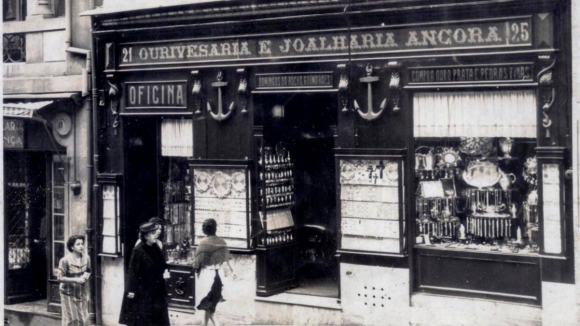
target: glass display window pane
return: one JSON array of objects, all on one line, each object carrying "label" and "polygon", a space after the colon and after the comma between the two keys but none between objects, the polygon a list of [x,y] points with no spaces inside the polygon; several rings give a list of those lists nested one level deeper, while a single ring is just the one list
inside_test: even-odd
[{"label": "glass display window pane", "polygon": [[65,254],[65,244],[60,242],[54,242],[53,247],[53,265],[54,269],[57,269],[61,258],[63,258]]},{"label": "glass display window pane", "polygon": [[416,139],[415,156],[415,171],[416,199],[415,203],[416,243],[446,250],[467,250],[473,253],[483,252],[522,255],[537,254],[539,250],[538,244],[539,228],[537,214],[538,201],[537,184],[537,160],[534,155],[535,140],[520,138],[498,137],[420,138]]},{"label": "glass display window pane", "polygon": [[59,214],[64,214],[65,208],[65,193],[64,188],[60,187],[54,187],[53,190],[53,212]]},{"label": "glass display window pane", "polygon": [[116,233],[115,220],[114,218],[103,218],[103,229],[102,234],[105,236],[115,236]]},{"label": "glass display window pane", "polygon": [[103,218],[114,218],[118,217],[118,200],[116,200],[116,194],[118,191],[115,186],[111,185],[103,185]]},{"label": "glass display window pane", "polygon": [[63,163],[59,162],[54,162],[53,179],[53,186],[64,186],[66,181],[65,182],[66,171],[65,166]]},{"label": "glass display window pane", "polygon": [[117,253],[116,241],[115,236],[103,236],[102,251],[104,253]]},{"label": "glass display window pane", "polygon": [[57,215],[55,214],[53,218],[53,239],[56,241],[64,241],[65,233],[65,225],[64,221],[65,219],[63,215]]}]

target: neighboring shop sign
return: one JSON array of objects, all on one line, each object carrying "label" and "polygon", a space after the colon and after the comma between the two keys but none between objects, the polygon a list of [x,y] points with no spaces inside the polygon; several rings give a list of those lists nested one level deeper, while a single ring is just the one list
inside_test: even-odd
[{"label": "neighboring shop sign", "polygon": [[187,83],[184,79],[183,81],[158,81],[128,82],[125,83],[125,113],[132,111],[145,111],[149,112],[153,109],[158,109],[164,112],[168,110],[170,111],[179,110],[187,110]]},{"label": "neighboring shop sign", "polygon": [[512,83],[528,83],[534,81],[534,67],[532,63],[512,63],[508,64],[470,65],[435,67],[421,67],[408,69],[408,85],[438,84],[485,83],[503,83],[507,82]]},{"label": "neighboring shop sign", "polygon": [[318,72],[314,73],[299,73],[277,74],[256,74],[256,89],[285,89],[308,88],[332,88],[333,84],[333,76],[332,72]]},{"label": "neighboring shop sign", "polygon": [[3,140],[4,138],[3,144],[4,148],[24,148],[24,121],[17,119],[7,119],[5,118],[3,122]]},{"label": "neighboring shop sign", "polygon": [[473,49],[533,46],[532,16],[520,16],[518,17],[463,21],[443,22],[411,26],[386,26],[374,28],[357,28],[350,31],[342,30],[302,33],[291,33],[284,35],[267,35],[207,40],[184,40],[169,42],[141,43],[135,44],[128,43],[120,44],[116,54],[118,66],[123,67],[138,65],[159,65],[189,62],[230,61],[326,56],[333,55],[392,53],[426,51],[443,51],[465,49]]}]

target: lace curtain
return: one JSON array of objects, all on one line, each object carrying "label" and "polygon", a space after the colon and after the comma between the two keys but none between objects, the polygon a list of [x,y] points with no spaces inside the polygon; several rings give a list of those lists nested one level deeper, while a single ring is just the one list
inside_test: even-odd
[{"label": "lace curtain", "polygon": [[445,92],[421,93],[415,94],[413,103],[414,111],[414,137],[501,137],[536,138],[536,94],[534,90],[513,90],[515,91]]},{"label": "lace curtain", "polygon": [[181,157],[193,157],[193,127],[191,119],[163,119],[161,125],[161,150],[162,156]]}]

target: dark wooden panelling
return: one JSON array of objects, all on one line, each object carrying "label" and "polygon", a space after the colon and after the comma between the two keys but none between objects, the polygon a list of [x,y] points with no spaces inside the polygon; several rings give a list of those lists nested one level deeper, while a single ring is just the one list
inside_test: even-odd
[{"label": "dark wooden panelling", "polygon": [[469,254],[464,252],[422,249],[416,249],[416,255],[417,273],[415,281],[415,290],[429,292],[445,293],[457,295],[485,297],[502,300],[535,304],[541,304],[541,284],[539,258],[535,257],[500,255],[495,255],[480,253]]},{"label": "dark wooden panelling", "polygon": [[409,268],[409,263],[407,257],[397,258],[399,257],[391,257],[372,255],[353,254],[341,253],[339,256],[340,263],[344,263],[360,265],[371,266],[389,267],[394,268]]},{"label": "dark wooden panelling", "polygon": [[269,296],[298,286],[295,272],[296,252],[296,243],[286,245],[282,245],[266,249],[260,248],[256,250],[257,258],[257,296]]},{"label": "dark wooden panelling", "polygon": [[221,121],[215,121],[207,111],[207,103],[211,104],[212,112],[217,115],[219,98],[217,87],[213,87],[211,84],[217,81],[216,77],[218,73],[218,69],[212,69],[204,70],[204,88],[207,95],[207,101],[201,106],[205,116],[207,134],[206,138],[207,146],[207,159],[242,159],[251,157],[252,126],[253,114],[250,106],[248,112],[244,115],[241,111],[238,93],[239,81],[239,76],[234,68],[221,70],[224,74],[224,80],[229,84],[221,89],[222,112],[226,113],[232,103],[234,107],[232,114],[228,119]]},{"label": "dark wooden panelling", "polygon": [[[379,118],[371,121],[368,121],[359,116],[357,112],[348,113],[353,116],[356,132],[355,147],[360,148],[405,148],[406,138],[407,133],[413,131],[408,126],[408,120],[406,111],[410,109],[405,101],[400,103],[401,111],[397,113],[393,112],[393,104],[392,99],[394,91],[389,90],[390,73],[386,68],[386,62],[375,63],[369,62],[374,68],[371,75],[379,77],[379,81],[371,83],[372,99],[372,108],[374,112],[379,112],[382,101],[386,99],[386,107]],[[365,113],[368,111],[368,84],[359,81],[359,78],[366,76],[367,72],[365,71],[366,63],[362,63],[354,66],[352,70],[352,74],[351,78],[352,82],[351,103],[356,100],[362,112]]]},{"label": "dark wooden panelling", "polygon": [[48,284],[49,289],[48,300],[47,304],[48,304],[47,310],[50,312],[61,313],[61,301],[59,289],[60,282],[56,280],[49,280],[49,286]]},{"label": "dark wooden panelling", "polygon": [[169,265],[170,279],[166,281],[166,290],[168,294],[168,303],[170,307],[191,308],[195,307],[195,280],[194,271],[191,266],[175,265]]}]

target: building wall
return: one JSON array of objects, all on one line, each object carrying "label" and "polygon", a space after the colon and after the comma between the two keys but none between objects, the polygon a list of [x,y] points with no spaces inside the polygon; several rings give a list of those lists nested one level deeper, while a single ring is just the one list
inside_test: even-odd
[{"label": "building wall", "polygon": [[580,215],[579,211],[580,207],[580,120],[580,27],[580,4],[576,1],[571,1],[571,31],[572,65],[571,63],[572,97],[571,101],[572,109],[572,151],[573,162],[572,166],[573,172],[573,184],[574,192],[573,196],[574,240],[576,292],[575,301],[576,324],[580,324],[580,309],[578,309],[580,302],[580,272]]},{"label": "building wall", "polygon": [[[50,128],[56,144],[66,148],[66,153],[61,154],[67,163],[67,183],[65,189],[66,204],[65,209],[65,238],[74,234],[86,235],[87,209],[89,171],[87,167],[91,164],[92,159],[89,155],[89,136],[87,127],[90,111],[91,101],[83,86],[88,85],[88,76],[85,72],[87,64],[85,55],[66,52],[67,20],[72,19],[72,46],[90,50],[90,18],[78,16],[80,12],[89,9],[89,0],[72,0],[71,15],[55,17],[31,16],[37,2],[28,0],[27,5],[27,14],[23,21],[3,22],[2,35],[19,34],[24,36],[26,58],[25,62],[3,64],[3,95],[12,97],[6,102],[41,101],[50,100],[55,102],[37,113],[50,123],[54,123],[57,113],[65,113],[72,118],[72,130],[65,136],[58,135],[55,128]],[[30,121],[39,132],[29,135],[38,139],[37,143],[44,144],[42,150],[55,150],[52,142],[40,123],[35,121]],[[80,194],[75,195],[69,186],[78,181],[81,186]],[[77,93],[73,99],[61,93]]]},{"label": "building wall", "polygon": [[102,292],[103,294],[101,303],[102,317],[103,325],[118,325],[119,316],[124,292],[124,275],[123,258],[112,258],[104,257],[101,262],[102,284]]}]

